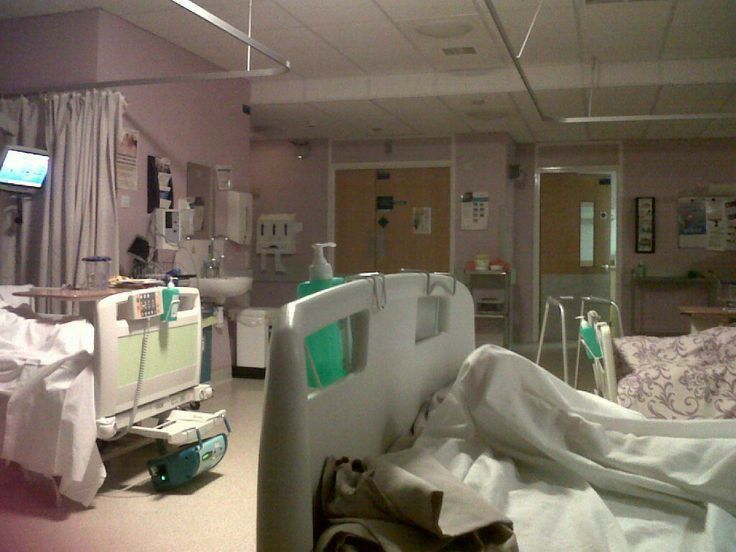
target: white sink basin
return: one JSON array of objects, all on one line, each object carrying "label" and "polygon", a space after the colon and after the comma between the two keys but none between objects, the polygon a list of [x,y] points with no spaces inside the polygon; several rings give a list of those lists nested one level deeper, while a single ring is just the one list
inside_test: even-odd
[{"label": "white sink basin", "polygon": [[201,297],[212,300],[219,305],[224,304],[227,298],[242,295],[251,290],[253,278],[246,276],[237,276],[233,277],[211,278],[197,278],[197,286],[200,292]]}]

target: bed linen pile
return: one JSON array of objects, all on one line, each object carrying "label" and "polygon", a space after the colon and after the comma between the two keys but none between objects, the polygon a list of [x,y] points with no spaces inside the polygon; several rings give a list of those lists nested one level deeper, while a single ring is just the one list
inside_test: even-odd
[{"label": "bed linen pile", "polygon": [[94,328],[89,322],[82,320],[42,320],[26,306],[14,308],[2,302],[0,309],[0,458],[42,475],[60,477],[59,493],[88,506],[107,475],[96,444],[96,433],[92,355],[94,347]]},{"label": "bed linen pile", "polygon": [[421,434],[412,446],[429,453],[457,478],[475,490],[512,522],[519,549],[534,551],[719,551],[734,550],[736,535],[736,424],[725,420],[655,421],[591,394],[574,390],[529,360],[507,350],[489,345],[477,349],[466,359],[456,381],[441,404],[432,410]]}]

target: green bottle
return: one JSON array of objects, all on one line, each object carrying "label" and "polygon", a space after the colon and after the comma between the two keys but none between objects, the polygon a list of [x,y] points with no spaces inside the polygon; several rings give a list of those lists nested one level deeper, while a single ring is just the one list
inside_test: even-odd
[{"label": "green bottle", "polygon": [[[342,337],[338,323],[333,323],[306,337],[306,344],[308,353],[307,364],[307,379],[309,387],[316,388],[325,387],[342,378],[346,375],[344,364]],[[345,278],[339,277],[334,277],[332,268],[325,258],[323,251],[325,247],[336,247],[335,243],[316,243],[312,246],[315,250],[313,262],[309,269],[309,280],[299,284],[297,288],[297,297],[301,298],[343,283]]]}]

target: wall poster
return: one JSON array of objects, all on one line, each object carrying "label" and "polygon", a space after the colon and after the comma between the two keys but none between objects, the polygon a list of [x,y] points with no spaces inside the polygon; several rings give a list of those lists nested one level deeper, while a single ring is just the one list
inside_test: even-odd
[{"label": "wall poster", "polygon": [[139,135],[138,130],[124,129],[121,141],[118,145],[116,156],[116,179],[117,189],[137,190],[138,185],[137,176],[137,162],[138,140]]},{"label": "wall poster", "polygon": [[636,253],[654,253],[655,249],[655,201],[654,197],[638,197],[636,200]]},{"label": "wall poster", "polygon": [[679,247],[701,248],[716,251],[736,250],[736,198],[730,197],[683,197],[678,200]]}]

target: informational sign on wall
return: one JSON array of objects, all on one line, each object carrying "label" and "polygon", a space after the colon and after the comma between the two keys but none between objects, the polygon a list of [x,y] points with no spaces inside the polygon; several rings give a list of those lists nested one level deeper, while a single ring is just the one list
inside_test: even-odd
[{"label": "informational sign on wall", "polygon": [[489,196],[488,192],[464,192],[461,197],[461,230],[483,230],[488,228],[488,210]]},{"label": "informational sign on wall", "polygon": [[736,250],[736,197],[682,197],[678,201],[679,246],[685,248],[703,248],[716,251]]},{"label": "informational sign on wall", "polygon": [[416,234],[431,234],[431,214],[432,210],[431,207],[414,207],[412,219],[413,233]]},{"label": "informational sign on wall", "polygon": [[116,154],[116,184],[118,189],[136,190],[138,186],[137,173],[137,161],[138,141],[139,133],[135,130],[125,129]]}]

